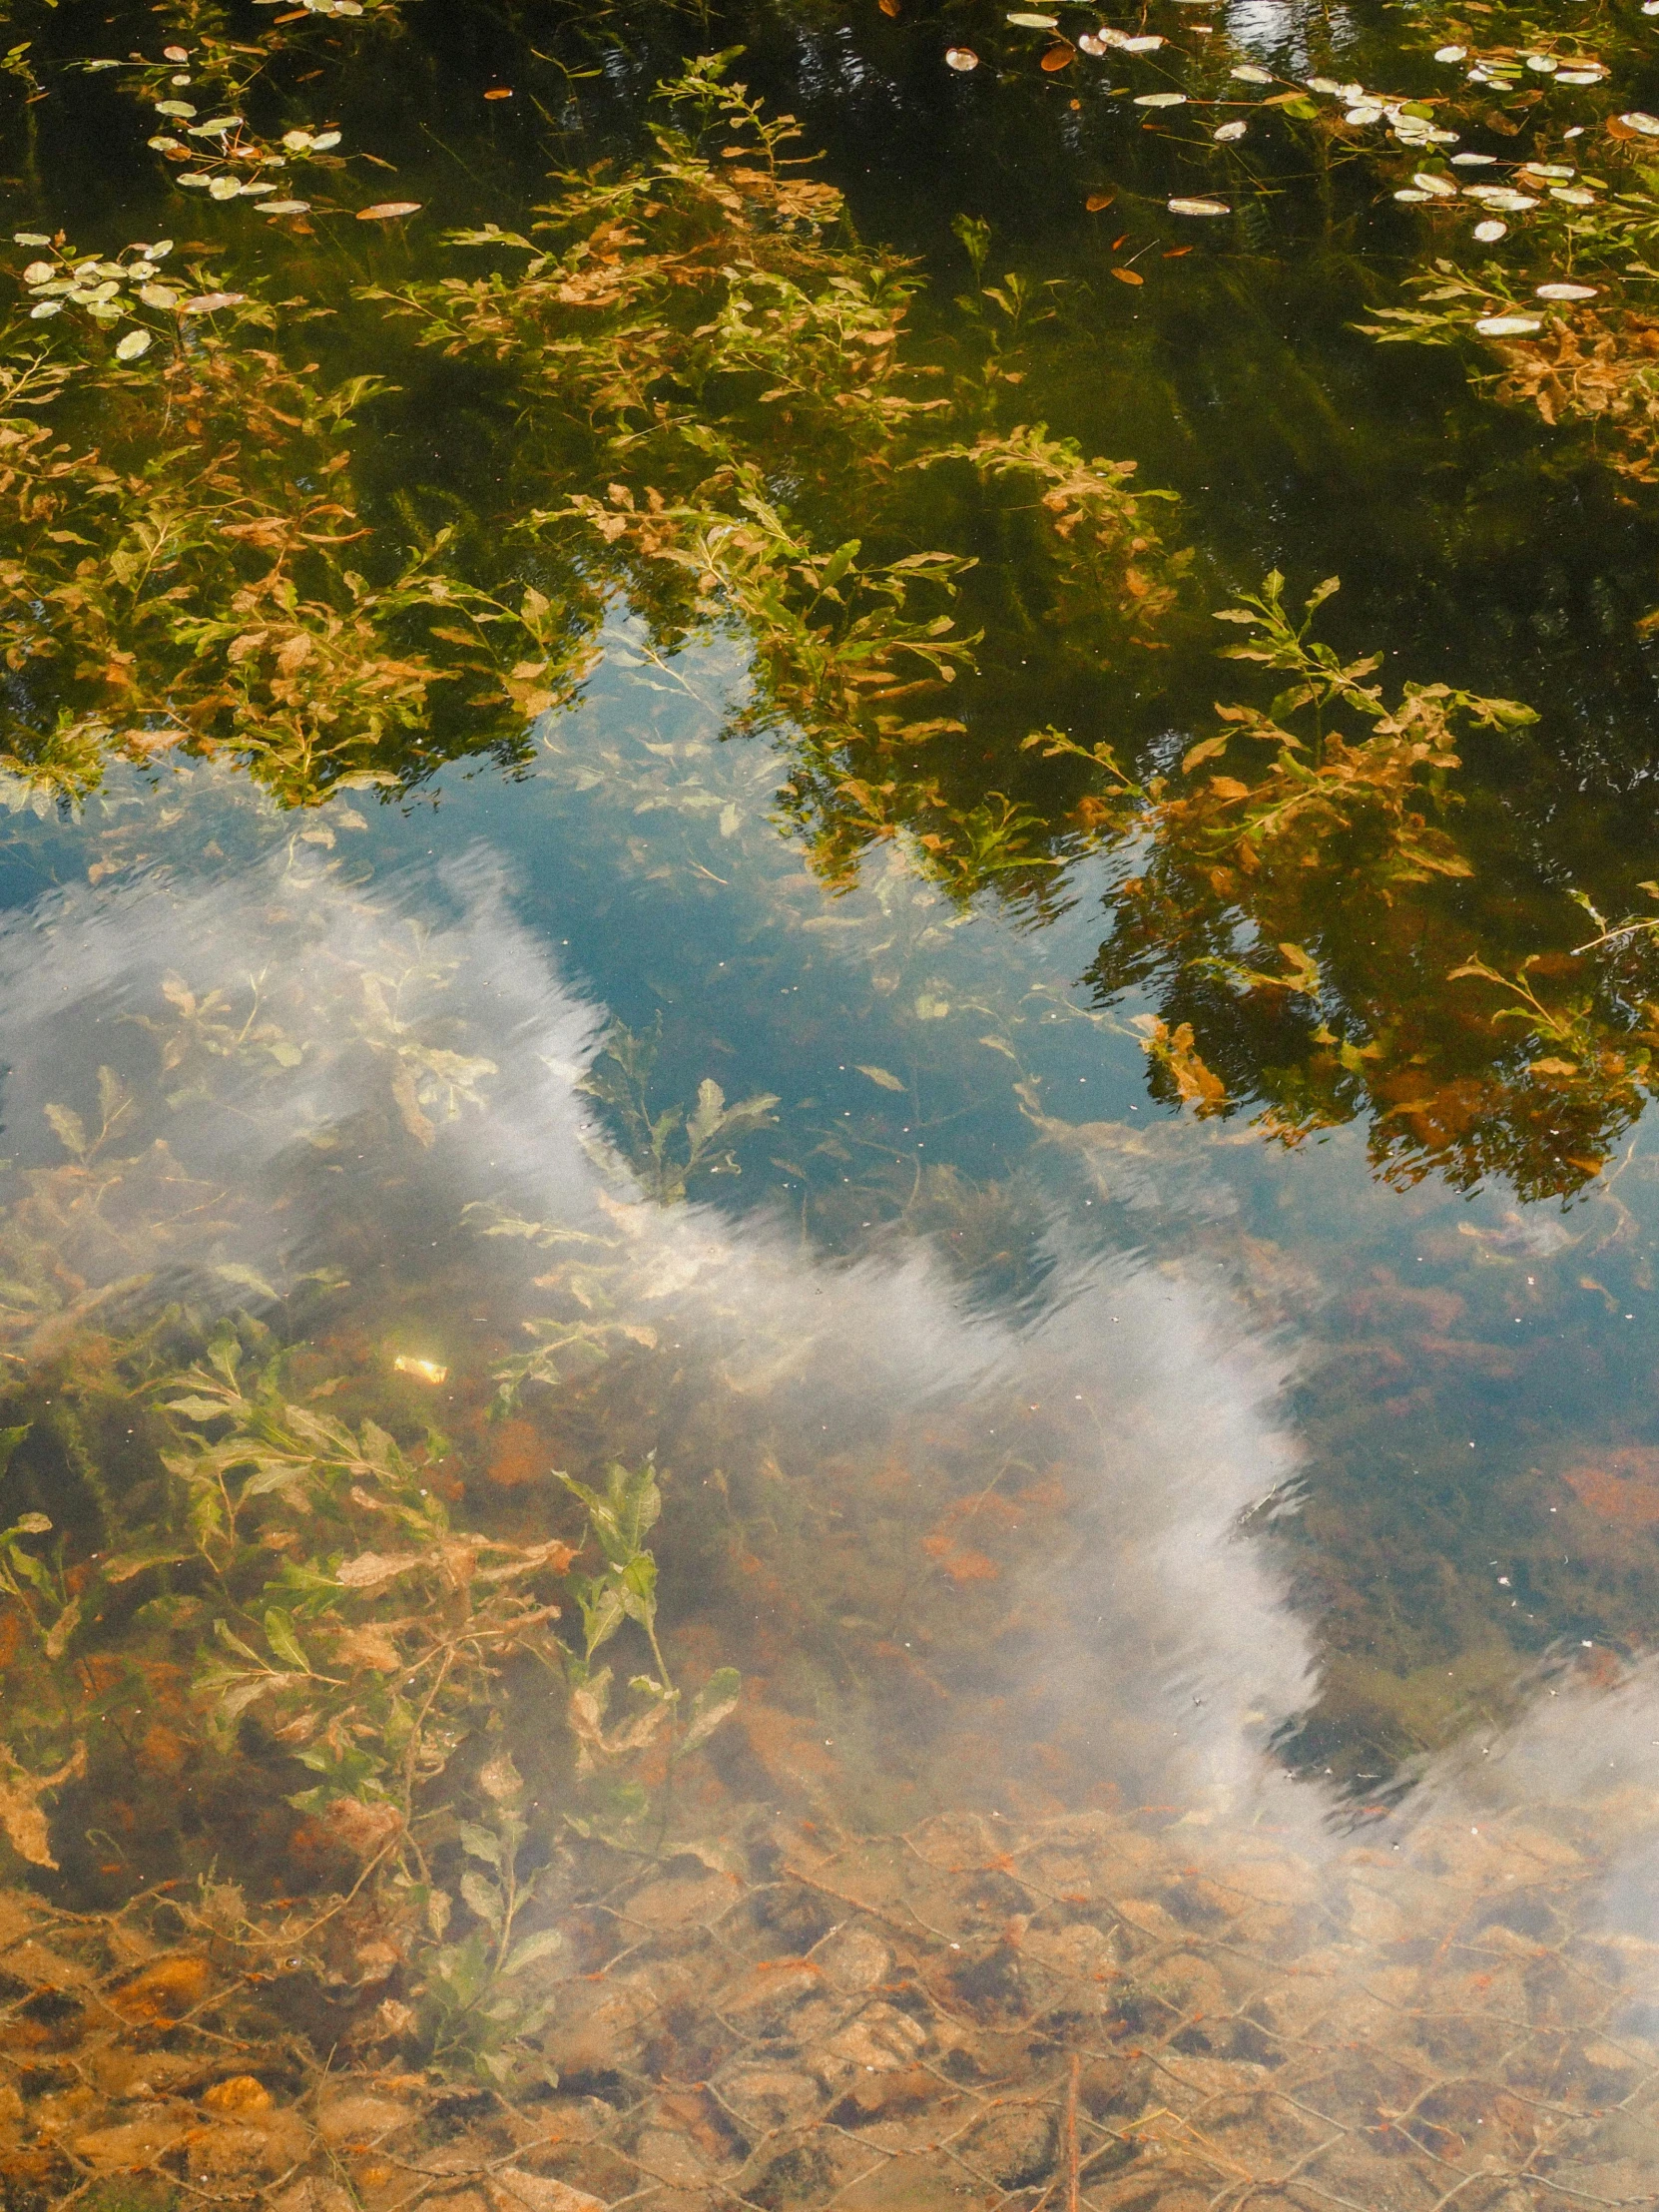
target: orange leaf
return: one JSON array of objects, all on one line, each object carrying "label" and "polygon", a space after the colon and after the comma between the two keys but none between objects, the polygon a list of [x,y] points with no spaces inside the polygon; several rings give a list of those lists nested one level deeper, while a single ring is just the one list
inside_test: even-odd
[{"label": "orange leaf", "polygon": [[416,203],[391,202],[378,204],[357,211],[356,219],[366,221],[391,220],[405,217],[419,211],[422,204]]},{"label": "orange leaf", "polygon": [[1087,212],[1096,213],[1110,208],[1114,204],[1115,195],[1107,193],[1095,193],[1088,196],[1085,204]]},{"label": "orange leaf", "polygon": [[1138,286],[1144,284],[1144,279],[1140,274],[1127,268],[1114,268],[1111,272],[1112,276],[1119,280],[1128,284]]},{"label": "orange leaf", "polygon": [[1056,44],[1048,49],[1041,58],[1040,67],[1045,72],[1054,73],[1066,68],[1074,58],[1075,49],[1068,44]]}]

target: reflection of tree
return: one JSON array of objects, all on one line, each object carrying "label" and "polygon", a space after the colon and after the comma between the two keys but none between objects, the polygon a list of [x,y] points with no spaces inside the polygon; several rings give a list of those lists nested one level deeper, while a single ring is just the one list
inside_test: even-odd
[{"label": "reflection of tree", "polygon": [[79,272],[104,268],[58,240],[42,276],[56,354],[16,345],[1,430],[15,555],[0,574],[2,643],[15,674],[5,755],[25,791],[85,792],[105,751],[232,750],[292,804],[313,803],[346,774],[409,785],[446,757],[522,754],[526,720],[579,696],[608,601],[622,592],[650,624],[658,652],[725,630],[742,640],[752,681],[733,730],[781,735],[799,767],[784,796],[828,875],[844,881],[864,844],[911,824],[939,877],[964,892],[1008,872],[1051,867],[1035,817],[998,794],[952,806],[930,761],[964,726],[930,710],[974,660],[951,604],[974,553],[929,547],[916,469],[948,462],[970,488],[953,517],[964,540],[1007,510],[1027,601],[1049,599],[1060,654],[1094,663],[1169,611],[1173,570],[1124,462],[1094,461],[1039,426],[990,427],[986,378],[947,390],[938,364],[915,360],[903,322],[916,283],[901,263],[855,239],[835,188],[801,177],[792,119],[769,117],[714,57],[673,83],[653,158],[628,171],[566,175],[526,236],[491,224],[450,241],[488,272],[367,288],[380,360],[396,322],[411,322],[417,343],[488,372],[520,416],[498,453],[509,489],[490,513],[483,494],[373,497],[343,440],[357,411],[389,390],[380,376],[325,382],[288,362],[283,313],[255,294],[264,273],[211,274],[191,247],[179,273],[200,296],[172,293],[139,361],[115,353],[116,333],[144,295],[82,304]]},{"label": "reflection of tree", "polygon": [[1309,620],[1334,583],[1313,594],[1300,627],[1288,617],[1278,575],[1221,618],[1249,626],[1253,641],[1229,653],[1294,677],[1268,708],[1222,706],[1223,731],[1189,749],[1176,776],[1135,784],[1103,746],[1091,754],[1050,732],[1030,744],[1095,760],[1112,779],[1099,808],[1126,862],[1108,899],[1114,929],[1089,973],[1102,996],[1150,990],[1160,1013],[1142,1018],[1156,1092],[1212,1115],[1261,1104],[1260,1126],[1286,1144],[1368,1113],[1375,1162],[1389,1181],[1409,1183],[1436,1169],[1462,1189],[1497,1173],[1530,1198],[1579,1188],[1640,1110],[1659,1033],[1653,930],[1643,921],[1622,925],[1575,952],[1549,953],[1512,944],[1512,922],[1493,893],[1453,903],[1446,886],[1473,871],[1444,827],[1457,721],[1502,730],[1534,719],[1515,703],[1407,683],[1393,706],[1365,681],[1379,660],[1348,662],[1309,638]]}]

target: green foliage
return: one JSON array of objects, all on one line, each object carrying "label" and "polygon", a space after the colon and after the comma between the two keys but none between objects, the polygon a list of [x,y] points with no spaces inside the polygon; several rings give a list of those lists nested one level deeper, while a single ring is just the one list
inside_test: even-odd
[{"label": "green foliage", "polygon": [[654,1113],[648,1088],[661,1042],[660,1023],[654,1032],[639,1034],[619,1023],[612,1027],[604,1050],[583,1082],[584,1089],[616,1114],[627,1158],[648,1197],[662,1205],[684,1201],[691,1178],[699,1174],[741,1174],[733,1148],[742,1137],[773,1125],[777,1096],[763,1093],[728,1106],[721,1086],[710,1077],[701,1082],[693,1109],[675,1105]]}]

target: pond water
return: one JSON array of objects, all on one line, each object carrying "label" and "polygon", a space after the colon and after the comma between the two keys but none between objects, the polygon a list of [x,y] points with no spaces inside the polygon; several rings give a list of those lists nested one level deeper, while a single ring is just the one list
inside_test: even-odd
[{"label": "pond water", "polygon": [[1659,1600],[1659,1157],[1645,1113],[1659,1033],[1653,761],[1659,549],[1649,239],[1659,219],[1659,21],[1636,9],[1163,4],[1005,14],[978,1],[634,13],[327,0],[281,12],[185,0],[111,14],[11,0],[4,442],[0,1534],[0,2172],[8,2206],[652,2207],[1659,2204],[1655,1607]]}]

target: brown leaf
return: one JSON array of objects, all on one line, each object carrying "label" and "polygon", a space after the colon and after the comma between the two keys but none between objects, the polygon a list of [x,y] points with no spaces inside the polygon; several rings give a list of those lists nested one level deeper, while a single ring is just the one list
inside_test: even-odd
[{"label": "brown leaf", "polygon": [[493,2212],[605,2212],[603,2200],[560,2180],[510,2167],[496,2170],[485,2182]]},{"label": "brown leaf", "polygon": [[356,220],[365,221],[392,220],[408,216],[420,211],[421,203],[390,202],[377,204],[357,211]]},{"label": "brown leaf", "polygon": [[413,1075],[407,1067],[399,1066],[391,1080],[391,1091],[405,1130],[424,1148],[430,1148],[435,1138],[434,1126],[419,1105]]},{"label": "brown leaf", "polygon": [[189,2129],[189,2120],[166,2114],[157,2115],[87,2132],[74,2140],[72,2147],[77,2157],[97,2171],[108,2173],[141,2171],[151,2167],[180,2144]]},{"label": "brown leaf", "polygon": [[1111,272],[1112,276],[1118,280],[1131,285],[1138,286],[1144,284],[1144,278],[1138,272],[1125,268],[1114,268]]},{"label": "brown leaf", "polygon": [[176,2018],[201,2001],[211,1987],[212,1975],[208,1962],[199,1956],[184,1954],[167,1956],[145,1968],[115,1992],[111,2000],[116,2009],[133,2019]]},{"label": "brown leaf", "polygon": [[403,1661],[394,1642],[385,1629],[377,1625],[366,1625],[345,1631],[334,1645],[334,1657],[337,1663],[349,1666],[363,1666],[381,1674],[399,1671]]},{"label": "brown leaf", "polygon": [[230,2077],[210,2087],[203,2095],[202,2103],[217,2113],[245,2118],[251,2114],[269,2112],[273,2106],[273,2098],[268,2088],[254,2076],[243,2074]]},{"label": "brown leaf", "polygon": [[12,1846],[27,1863],[55,1870],[58,1862],[51,1856],[47,1823],[38,1802],[42,1795],[85,1771],[86,1753],[84,1744],[78,1746],[72,1758],[52,1776],[32,1776],[13,1763],[9,1774],[0,1774],[0,1824]]},{"label": "brown leaf", "polygon": [[1069,66],[1075,55],[1075,50],[1070,44],[1056,44],[1047,49],[1041,58],[1039,67],[1046,73],[1055,73]]},{"label": "brown leaf", "polygon": [[367,1588],[376,1586],[425,1563],[425,1554],[382,1555],[366,1550],[352,1559],[342,1562],[335,1577],[341,1585],[350,1588]]},{"label": "brown leaf", "polygon": [[1108,193],[1093,193],[1088,196],[1085,203],[1087,212],[1093,213],[1102,212],[1115,204],[1115,195]]}]

